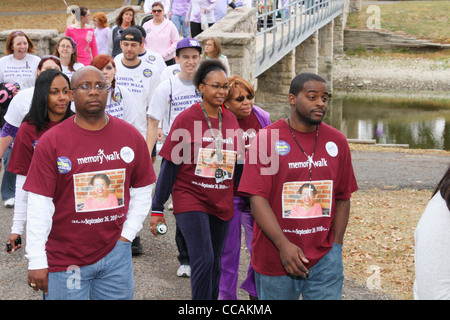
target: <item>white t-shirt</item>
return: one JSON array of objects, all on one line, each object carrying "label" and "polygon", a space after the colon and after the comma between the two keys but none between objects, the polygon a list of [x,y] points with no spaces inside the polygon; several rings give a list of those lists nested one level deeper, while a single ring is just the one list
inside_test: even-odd
[{"label": "white t-shirt", "polygon": [[135,126],[146,138],[147,126],[147,119],[146,114],[153,94],[159,82],[159,76],[157,67],[149,64],[142,61],[136,66],[131,68],[123,65],[122,61],[119,61],[116,65],[116,84],[127,88],[132,94],[134,101],[133,105],[137,117]]},{"label": "white t-shirt", "polygon": [[196,88],[192,81],[185,81],[180,79],[178,75],[166,80],[159,85],[156,90],[151,101],[147,114],[150,117],[156,120],[163,121],[163,133],[167,136],[170,130],[170,128],[175,118],[185,109],[202,100],[200,93]]},{"label": "white t-shirt", "polygon": [[67,66],[62,65],[62,73],[63,73],[69,77],[69,79],[70,81],[72,77],[76,70],[80,69],[81,68],[85,66],[82,63],[76,62],[73,67],[75,71],[70,71]]},{"label": "white t-shirt", "polygon": [[[148,63],[157,67],[159,71],[159,76],[165,70],[167,66],[164,60],[160,54],[154,51],[149,50],[147,49],[145,53],[139,56],[140,59]],[[124,53],[120,53],[114,58],[114,62],[116,65],[120,63]]]},{"label": "white t-shirt", "polygon": [[13,83],[21,90],[34,86],[37,75],[37,68],[41,58],[35,55],[31,54],[27,54],[24,59],[20,60],[15,59],[13,53],[4,57],[0,58],[0,83]]},{"label": "white t-shirt", "polygon": [[127,88],[120,85],[116,85],[114,89],[113,95],[115,98],[115,102],[109,91],[107,102],[105,109],[105,113],[116,117],[122,119],[135,126],[136,118],[137,114],[134,112],[133,105],[134,99],[131,93]]},{"label": "white t-shirt", "polygon": [[14,97],[11,101],[9,106],[7,112],[4,117],[5,121],[11,125],[19,128],[22,123],[24,117],[28,112],[31,106],[32,99],[34,94],[34,86],[29,88],[19,91]]},{"label": "white t-shirt", "polygon": [[180,73],[180,65],[178,64],[172,64],[174,65],[167,66],[161,75],[160,80],[162,82]]}]

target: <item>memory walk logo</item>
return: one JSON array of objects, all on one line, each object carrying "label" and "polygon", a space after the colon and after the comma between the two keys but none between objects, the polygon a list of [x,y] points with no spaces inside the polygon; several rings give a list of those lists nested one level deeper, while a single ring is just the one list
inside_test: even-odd
[{"label": "memory walk logo", "polygon": [[289,165],[289,169],[304,168],[306,168],[310,169],[312,165],[314,168],[321,167],[325,167],[327,166],[327,162],[325,158],[321,158],[323,159],[317,161],[313,161],[312,157],[310,156],[308,156],[308,160],[303,162],[292,162],[287,165]]},{"label": "memory walk logo", "polygon": [[109,161],[116,160],[120,160],[120,156],[118,152],[116,151],[110,154],[105,154],[103,149],[98,149],[98,154],[94,156],[90,156],[81,158],[77,158],[77,160],[78,164],[83,164],[100,162],[98,163],[102,164],[104,160]]}]

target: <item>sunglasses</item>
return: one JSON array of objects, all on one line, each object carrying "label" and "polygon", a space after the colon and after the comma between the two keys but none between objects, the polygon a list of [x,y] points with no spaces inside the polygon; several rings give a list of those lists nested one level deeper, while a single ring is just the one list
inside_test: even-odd
[{"label": "sunglasses", "polygon": [[153,13],[160,13],[163,11],[161,10],[152,10]]},{"label": "sunglasses", "polygon": [[255,95],[250,94],[246,96],[240,96],[234,99],[239,102],[243,102],[245,99],[246,97],[249,100],[253,100],[254,96]]}]

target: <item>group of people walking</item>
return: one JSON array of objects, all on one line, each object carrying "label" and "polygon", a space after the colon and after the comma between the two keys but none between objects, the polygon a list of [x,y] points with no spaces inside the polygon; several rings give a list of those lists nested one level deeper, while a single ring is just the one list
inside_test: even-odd
[{"label": "group of people walking", "polygon": [[[308,74],[293,80],[293,91],[290,96],[293,111],[289,121],[281,120],[271,125],[270,114],[253,104],[255,92],[249,80],[230,74],[229,65],[217,55],[214,60],[204,55],[220,45],[214,38],[204,47],[194,38],[183,38],[177,42],[174,52],[175,64],[159,63],[144,45],[147,41],[145,28],[131,26],[120,32],[121,53],[114,58],[106,54],[95,55],[88,66],[65,73],[61,63],[74,46],[73,38],[64,36],[58,44],[60,57],[42,57],[40,61],[48,61],[51,70],[38,68],[36,81],[26,97],[20,98],[23,89],[13,98],[6,115],[5,132],[13,133],[8,141],[15,140],[8,171],[17,174],[15,219],[8,243],[12,253],[22,246],[17,242],[27,221],[26,255],[29,260],[29,285],[36,290],[43,290],[45,299],[129,299],[133,297],[132,255],[131,244],[136,238],[148,213],[151,212],[150,231],[156,235],[157,223],[164,223],[164,205],[172,198],[180,257],[184,257],[188,266],[193,299],[237,299],[237,291],[242,225],[245,230],[246,243],[252,255],[252,264],[248,266],[247,278],[242,285],[251,298],[277,298],[266,295],[266,291],[274,293],[260,278],[285,275],[305,276],[331,249],[335,238],[341,242],[349,207],[338,203],[349,201],[350,193],[356,189],[348,148],[342,135],[321,121],[327,106],[328,88],[320,77]],[[282,184],[293,173],[285,170],[288,163],[280,162],[280,172],[263,173],[268,163],[261,155],[273,157],[278,154],[292,162],[300,155],[288,133],[266,150],[257,150],[253,143],[264,129],[263,141],[272,130],[284,132],[287,126],[310,141],[310,128],[321,128],[320,140],[303,145],[313,158],[316,147],[318,157],[329,157],[330,168],[314,170],[313,181],[323,180],[328,193],[337,193],[342,200],[331,197],[323,203],[327,208],[321,218],[308,222],[311,227],[319,224],[324,231],[318,233],[321,245],[311,253],[303,248],[312,263],[298,253],[292,266],[284,267],[275,252],[283,252],[283,260],[289,253],[281,247],[269,255],[267,244],[275,240],[273,231],[264,227],[270,219],[264,209],[271,207],[278,212],[286,209]],[[22,121],[14,122],[8,114],[14,114],[17,96],[21,101],[31,101],[28,111],[24,102],[21,109]],[[159,154],[162,159],[158,179],[153,168],[158,138],[165,140]],[[270,226],[294,227],[302,219],[271,221]],[[311,178],[311,168],[298,171],[295,180],[305,181]],[[74,274],[81,274],[76,289],[66,285]],[[328,137],[335,138],[334,149],[324,152]],[[93,271],[101,266],[108,277],[98,277]],[[331,226],[336,216],[343,220],[335,231]],[[294,247],[299,239],[281,236]],[[341,173],[329,175],[335,182],[325,180],[331,170]],[[338,253],[329,263],[339,263]],[[339,290],[333,290],[333,297],[339,297]],[[258,202],[264,195],[267,203]],[[286,144],[293,151],[287,153]]]},{"label": "group of people walking", "polygon": [[[293,78],[287,99],[291,112],[272,124],[268,112],[254,104],[255,92],[250,80],[234,75],[225,56],[220,54],[220,42],[210,38],[203,47],[195,38],[184,37],[171,43],[171,35],[179,37],[180,31],[166,31],[164,52],[153,50],[151,45],[167,25],[163,3],[155,2],[151,6],[154,17],[141,27],[134,23],[134,13],[124,7],[110,35],[106,53],[98,53],[93,40],[87,41],[88,28],[89,10],[81,10],[79,24],[66,32],[57,45],[53,56],[33,56],[33,43],[25,33],[18,31],[11,34],[7,42],[7,56],[0,60],[0,81],[10,95],[0,142],[0,154],[6,159],[6,151],[10,149],[9,163],[4,163],[4,180],[9,172],[14,178],[14,219],[6,250],[11,253],[19,249],[26,221],[26,256],[29,261],[27,282],[32,289],[44,291],[44,299],[132,299],[134,292],[132,247],[148,215],[150,230],[156,237],[158,224],[165,223],[166,205],[172,200],[180,264],[188,267],[193,300],[237,299],[237,293],[242,227],[245,231],[245,242],[252,256],[242,287],[254,299],[341,299],[343,283],[342,246],[349,215],[351,194],[357,190],[348,143],[343,134],[323,122],[328,106],[330,91],[324,79],[315,74],[301,73]],[[154,168],[157,140],[162,140],[160,172],[157,178]],[[86,42],[75,39],[79,31]]]}]

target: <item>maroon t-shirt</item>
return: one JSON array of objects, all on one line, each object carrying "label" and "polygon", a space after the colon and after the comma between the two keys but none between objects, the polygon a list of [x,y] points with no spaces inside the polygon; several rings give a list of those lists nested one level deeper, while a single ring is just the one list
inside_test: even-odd
[{"label": "maroon t-shirt", "polygon": [[[24,187],[24,190],[52,198],[55,208],[51,229],[46,246],[48,264],[50,272],[65,271],[69,265],[85,266],[97,262],[112,250],[120,236],[128,211],[130,199],[130,187],[137,188],[144,187],[154,183],[156,179],[145,139],[133,126],[120,119],[109,115],[109,121],[105,127],[97,131],[91,131],[83,129],[74,123],[74,117],[69,118],[46,132],[40,139],[36,147]],[[83,207],[86,200],[96,196],[95,189],[91,184],[91,180],[100,179],[111,194],[117,197],[117,206],[85,211]]]},{"label": "maroon t-shirt", "polygon": [[[358,189],[351,162],[351,155],[346,138],[337,130],[324,123],[319,126],[319,132],[316,149],[312,162],[312,188],[310,184],[310,173],[309,166],[310,162],[298,146],[293,137],[284,118],[259,131],[247,154],[243,173],[238,190],[248,194],[261,196],[267,199],[285,236],[292,242],[302,249],[309,261],[308,268],[314,265],[331,249],[333,242],[332,222],[335,216],[335,200],[347,200],[351,197],[351,193]],[[252,266],[259,273],[272,276],[286,275],[286,273],[281,263],[278,250],[273,243],[255,223],[253,235],[253,243]],[[297,206],[302,206],[313,198],[314,203],[319,203],[322,208],[322,214],[313,216],[309,215],[301,216],[291,214],[292,209]],[[302,148],[310,157],[313,152],[315,143],[316,132],[308,133],[302,133],[294,130],[295,135]],[[300,190],[304,185],[310,190],[308,200],[303,197]]]},{"label": "maroon t-shirt", "polygon": [[238,123],[240,127],[243,131],[243,137],[246,149],[250,146],[251,142],[256,135],[257,133],[262,127],[257,117],[253,111],[249,116],[246,117],[241,119],[237,119]]},{"label": "maroon t-shirt", "polygon": [[[223,108],[222,128],[223,138],[222,146],[224,157],[222,163],[218,163],[215,145],[208,124],[199,104],[195,104],[185,110],[177,116],[165,141],[159,153],[165,159],[179,165],[178,173],[172,190],[174,214],[192,211],[202,211],[215,216],[225,221],[231,219],[234,213],[233,206],[233,177],[237,156],[237,152],[241,146],[238,123],[233,113]],[[210,118],[215,137],[217,135],[219,123],[218,118]],[[222,177],[216,179],[217,170]]]},{"label": "maroon t-shirt", "polygon": [[25,122],[21,124],[14,140],[13,148],[12,149],[10,159],[8,165],[7,171],[20,175],[26,176],[30,166],[35,147],[39,139],[45,132],[59,123],[60,122],[49,122],[46,128],[36,133],[36,126],[28,123],[29,122]]}]

